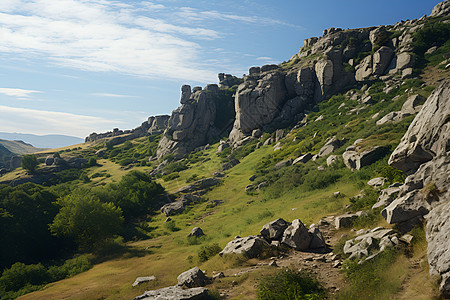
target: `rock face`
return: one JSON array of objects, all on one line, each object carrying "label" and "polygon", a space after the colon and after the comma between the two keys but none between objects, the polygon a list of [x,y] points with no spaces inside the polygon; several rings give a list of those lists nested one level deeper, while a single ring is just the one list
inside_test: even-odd
[{"label": "rock face", "polygon": [[450,112],[450,81],[447,81],[437,88],[427,100],[418,114],[409,127],[406,133],[401,140],[399,145],[392,154],[389,160],[389,164],[409,174],[415,172],[421,164],[431,160],[435,157],[445,155],[450,148],[449,138],[450,132],[450,126],[448,117]]},{"label": "rock face", "polygon": [[234,119],[234,113],[232,104],[233,100],[231,96],[226,96],[222,90],[215,84],[210,84],[203,90],[197,90],[191,93],[190,86],[185,85],[182,87],[181,106],[173,111],[168,121],[167,127],[157,149],[157,157],[159,158],[172,153],[178,157],[182,157],[195,149],[212,141],[225,131],[229,130]]},{"label": "rock face", "polygon": [[308,249],[311,241],[311,236],[308,231],[308,230],[305,226],[299,219],[294,219],[292,224],[287,227],[283,234],[282,243],[287,245],[297,250],[304,250]]},{"label": "rock face", "polygon": [[430,16],[433,17],[448,15],[450,12],[450,1],[448,0],[446,0],[439,3],[434,7]]},{"label": "rock face", "polygon": [[182,287],[193,288],[198,287],[202,287],[206,285],[208,281],[208,279],[205,275],[198,267],[195,267],[191,269],[182,273],[177,277],[178,285],[178,286]]},{"label": "rock face", "polygon": [[450,252],[448,247],[450,240],[450,201],[439,205],[430,212],[427,217],[426,233],[428,245],[427,252],[428,261],[430,266],[430,275],[437,275],[441,277],[440,290],[446,298],[450,296]]},{"label": "rock face", "polygon": [[450,196],[450,146],[450,125],[449,121],[450,111],[450,81],[446,81],[436,88],[426,101],[389,159],[389,163],[410,175],[405,179],[405,184],[401,186],[396,199],[383,210],[382,214],[389,223],[395,223],[404,230],[409,230],[425,216],[427,224],[428,255],[431,273],[439,275],[441,279],[440,290],[445,295],[450,295],[449,264],[448,246],[450,242],[448,215],[449,210],[448,200]]},{"label": "rock face", "polygon": [[219,254],[221,256],[225,254],[243,254],[250,258],[253,258],[258,256],[266,249],[270,247],[266,240],[261,236],[249,236],[242,238],[238,237],[228,243],[226,246]]}]

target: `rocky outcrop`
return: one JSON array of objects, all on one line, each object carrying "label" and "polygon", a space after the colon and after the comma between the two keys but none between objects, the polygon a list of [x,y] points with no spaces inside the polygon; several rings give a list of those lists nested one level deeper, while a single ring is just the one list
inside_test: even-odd
[{"label": "rocky outcrop", "polygon": [[155,280],[157,278],[154,276],[147,276],[145,277],[141,277],[135,278],[137,279],[133,282],[132,286],[134,287],[144,283],[148,283],[147,282]]},{"label": "rocky outcrop", "polygon": [[176,199],[175,201],[164,205],[161,208],[161,212],[168,216],[174,215],[183,212],[186,206],[194,202],[198,202],[200,199],[200,197],[190,194],[185,194]]},{"label": "rocky outcrop", "polygon": [[242,79],[236,77],[230,74],[219,73],[218,75],[219,79],[219,88],[223,88],[225,89],[230,88],[236,85],[239,85],[242,81]]},{"label": "rocky outcrop", "polygon": [[400,244],[400,240],[397,235],[393,230],[389,229],[385,229],[381,227],[378,227],[371,230],[361,230],[356,238],[348,240],[345,244],[343,250],[345,254],[349,255],[349,259],[358,259],[360,264],[370,260],[388,248],[396,246]]},{"label": "rocky outcrop", "polygon": [[170,116],[166,115],[160,115],[158,116],[153,116],[149,117],[147,121],[143,122],[141,125],[131,130],[120,130],[119,128],[115,128],[111,131],[104,133],[92,133],[87,137],[85,138],[85,142],[95,142],[101,140],[107,140],[109,144],[114,145],[122,143],[126,141],[149,135],[162,133],[167,126],[168,121]]},{"label": "rocky outcrop", "polygon": [[450,292],[448,247],[443,250],[442,245],[450,245],[450,236],[448,232],[448,199],[450,199],[450,149],[450,100],[450,81],[446,81],[436,88],[426,101],[389,159],[389,164],[409,174],[405,181],[405,184],[401,186],[397,198],[383,210],[382,214],[390,224],[394,223],[403,230],[409,230],[416,224],[422,221],[425,215],[427,223],[428,254],[431,274],[438,274],[441,279],[440,291],[447,296]]},{"label": "rocky outcrop", "polygon": [[189,185],[183,187],[176,191],[176,193],[185,193],[196,192],[204,190],[212,187],[220,183],[220,179],[216,177],[213,177],[209,178],[205,178],[197,181]]},{"label": "rocky outcrop", "polygon": [[190,86],[184,85],[182,88],[181,106],[173,111],[168,121],[167,127],[157,149],[157,157],[160,158],[168,154],[173,154],[178,157],[182,157],[201,146],[208,144],[222,133],[230,128],[234,118],[234,113],[232,105],[233,99],[215,84],[210,84],[203,90],[190,91]]},{"label": "rocky outcrop", "polygon": [[435,207],[426,217],[427,222],[426,229],[426,235],[428,244],[427,255],[430,268],[430,274],[441,277],[440,290],[445,297],[450,297],[450,252],[448,247],[450,240],[450,202],[447,201]]},{"label": "rocky outcrop", "polygon": [[445,0],[437,4],[433,9],[431,15],[430,13],[430,17],[447,16],[450,14],[450,2],[449,0]]},{"label": "rocky outcrop", "polygon": [[409,127],[406,133],[401,140],[399,145],[392,154],[389,160],[389,164],[409,174],[415,172],[421,164],[431,160],[435,157],[445,155],[450,148],[449,140],[450,130],[449,116],[450,112],[450,81],[447,81],[437,88],[427,100],[418,114]]}]

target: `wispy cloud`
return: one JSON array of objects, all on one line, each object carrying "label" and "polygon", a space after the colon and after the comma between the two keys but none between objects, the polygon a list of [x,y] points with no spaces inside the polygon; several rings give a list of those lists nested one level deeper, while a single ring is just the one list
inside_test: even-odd
[{"label": "wispy cloud", "polygon": [[273,58],[269,57],[258,57],[255,59],[260,60],[273,60]]},{"label": "wispy cloud", "polygon": [[9,54],[13,57],[32,59],[48,60],[52,63],[65,67],[93,71],[118,72],[125,74],[155,78],[162,78],[202,82],[216,79],[217,68],[205,63],[205,50],[202,41],[222,38],[229,33],[211,29],[210,23],[218,21],[251,24],[257,26],[279,25],[284,26],[295,26],[282,21],[264,17],[239,15],[211,10],[203,10],[186,7],[179,8],[149,1],[131,2],[104,0],[0,0],[0,53]]},{"label": "wispy cloud", "polygon": [[264,26],[278,25],[283,26],[294,27],[292,28],[302,29],[302,27],[294,24],[287,23],[283,21],[265,17],[255,16],[245,16],[232,14],[228,13],[224,13],[214,10],[200,10],[195,8],[187,7],[182,7],[175,15],[179,17],[185,21],[193,21],[212,20],[235,21]]},{"label": "wispy cloud", "polygon": [[3,94],[9,96],[15,97],[21,99],[27,99],[31,98],[31,95],[35,93],[42,93],[41,91],[31,90],[22,89],[14,88],[0,88],[0,94]]},{"label": "wispy cloud", "polygon": [[4,4],[2,0],[0,18],[1,52],[32,58],[47,57],[56,64],[72,68],[95,71],[109,71],[142,76],[205,81],[215,78],[215,72],[202,65],[199,55],[202,47],[194,40],[219,38],[219,33],[213,30],[199,27],[172,25],[163,20],[140,15],[133,8],[118,6],[117,2],[86,0],[8,0]]},{"label": "wispy cloud", "polygon": [[128,95],[119,94],[105,93],[93,93],[90,95],[103,97],[120,98],[138,98],[138,96]]},{"label": "wispy cloud", "polygon": [[63,134],[81,137],[85,137],[92,132],[93,128],[103,131],[119,126],[124,123],[117,120],[107,120],[102,118],[68,113],[21,108],[5,106],[0,105],[0,128],[6,132],[24,132],[34,134]]}]

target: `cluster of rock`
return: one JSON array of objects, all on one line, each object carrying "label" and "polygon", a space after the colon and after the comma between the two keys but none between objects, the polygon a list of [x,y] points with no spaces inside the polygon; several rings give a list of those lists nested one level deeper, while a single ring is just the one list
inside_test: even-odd
[{"label": "cluster of rock", "polygon": [[450,269],[448,249],[450,242],[449,226],[450,212],[449,206],[450,192],[450,125],[449,121],[450,111],[450,81],[447,80],[437,87],[426,101],[389,159],[390,165],[401,170],[409,175],[403,185],[392,186],[382,192],[383,203],[378,206],[386,205],[382,212],[388,223],[395,224],[401,229],[406,231],[410,229],[425,217],[427,222],[426,232],[428,244],[428,257],[431,274],[439,274],[442,279],[440,289],[447,296],[450,292]]},{"label": "cluster of rock", "polygon": [[203,287],[211,281],[197,266],[193,268],[180,274],[177,278],[178,284],[174,286],[163,288],[156,290],[147,291],[143,294],[134,298],[134,300],[166,299],[173,299],[196,300],[203,300],[210,299],[208,295],[208,289]]},{"label": "cluster of rock", "polygon": [[[209,143],[216,138],[222,133],[229,130],[234,119],[234,113],[232,104],[233,98],[224,98],[220,97],[220,93],[219,86],[215,84],[208,84],[205,89],[194,89],[193,91],[189,85],[182,85],[181,106],[174,110],[169,118],[167,127],[157,149],[157,157],[160,158],[171,153],[179,157],[183,156],[188,153],[201,146]],[[228,107],[230,109],[218,111],[219,104],[221,108]],[[219,103],[220,101],[224,102],[229,101],[230,105]]]},{"label": "cluster of rock", "polygon": [[68,157],[62,158],[58,155],[50,155],[46,157],[45,161],[45,165],[50,168],[54,171],[58,171],[71,168],[75,168],[80,169],[86,166],[88,162],[87,159],[78,156],[74,157]]},{"label": "cluster of rock", "polygon": [[101,140],[108,139],[108,143],[114,145],[122,143],[128,140],[134,139],[148,135],[158,134],[162,133],[167,126],[168,121],[170,116],[166,115],[160,115],[158,116],[153,116],[149,117],[147,121],[143,122],[140,126],[130,130],[120,130],[119,128],[115,128],[111,131],[104,133],[92,133],[87,137],[85,138],[85,142],[95,142]]},{"label": "cluster of rock", "polygon": [[349,255],[349,259],[357,259],[359,264],[361,264],[372,259],[387,249],[392,247],[399,246],[403,243],[405,245],[410,243],[413,237],[407,234],[399,237],[397,233],[391,229],[386,229],[382,227],[376,227],[375,229],[369,230],[362,229],[358,231],[355,238],[346,241],[343,250],[345,254]]},{"label": "cluster of rock", "polygon": [[236,85],[239,85],[242,81],[242,79],[238,78],[237,77],[230,74],[220,73],[218,74],[219,82],[219,88],[227,89],[232,87]]},{"label": "cluster of rock", "polygon": [[290,223],[280,218],[263,226],[260,232],[260,235],[244,237],[235,237],[235,239],[229,242],[219,255],[230,254],[242,254],[251,258],[259,256],[272,247],[278,248],[282,244],[290,248],[303,251],[304,250],[311,249],[326,248],[326,244],[322,235],[317,225],[312,224],[309,229],[297,218]]}]

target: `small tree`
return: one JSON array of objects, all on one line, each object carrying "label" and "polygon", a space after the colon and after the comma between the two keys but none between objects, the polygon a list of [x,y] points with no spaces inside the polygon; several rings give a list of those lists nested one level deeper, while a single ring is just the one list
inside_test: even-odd
[{"label": "small tree", "polygon": [[22,167],[32,173],[36,170],[36,168],[38,165],[39,164],[37,159],[35,155],[29,154],[22,156],[21,163]]},{"label": "small tree", "polygon": [[97,196],[90,194],[85,191],[79,191],[65,196],[60,202],[62,207],[60,211],[56,216],[53,222],[50,226],[52,233],[58,236],[64,236],[72,238],[77,242],[81,250],[94,250],[103,242],[107,239],[117,234],[120,230],[123,219],[122,214],[122,210],[111,203],[102,203]]},{"label": "small tree", "polygon": [[88,162],[89,166],[95,166],[97,165],[97,161],[95,157],[90,157]]}]

